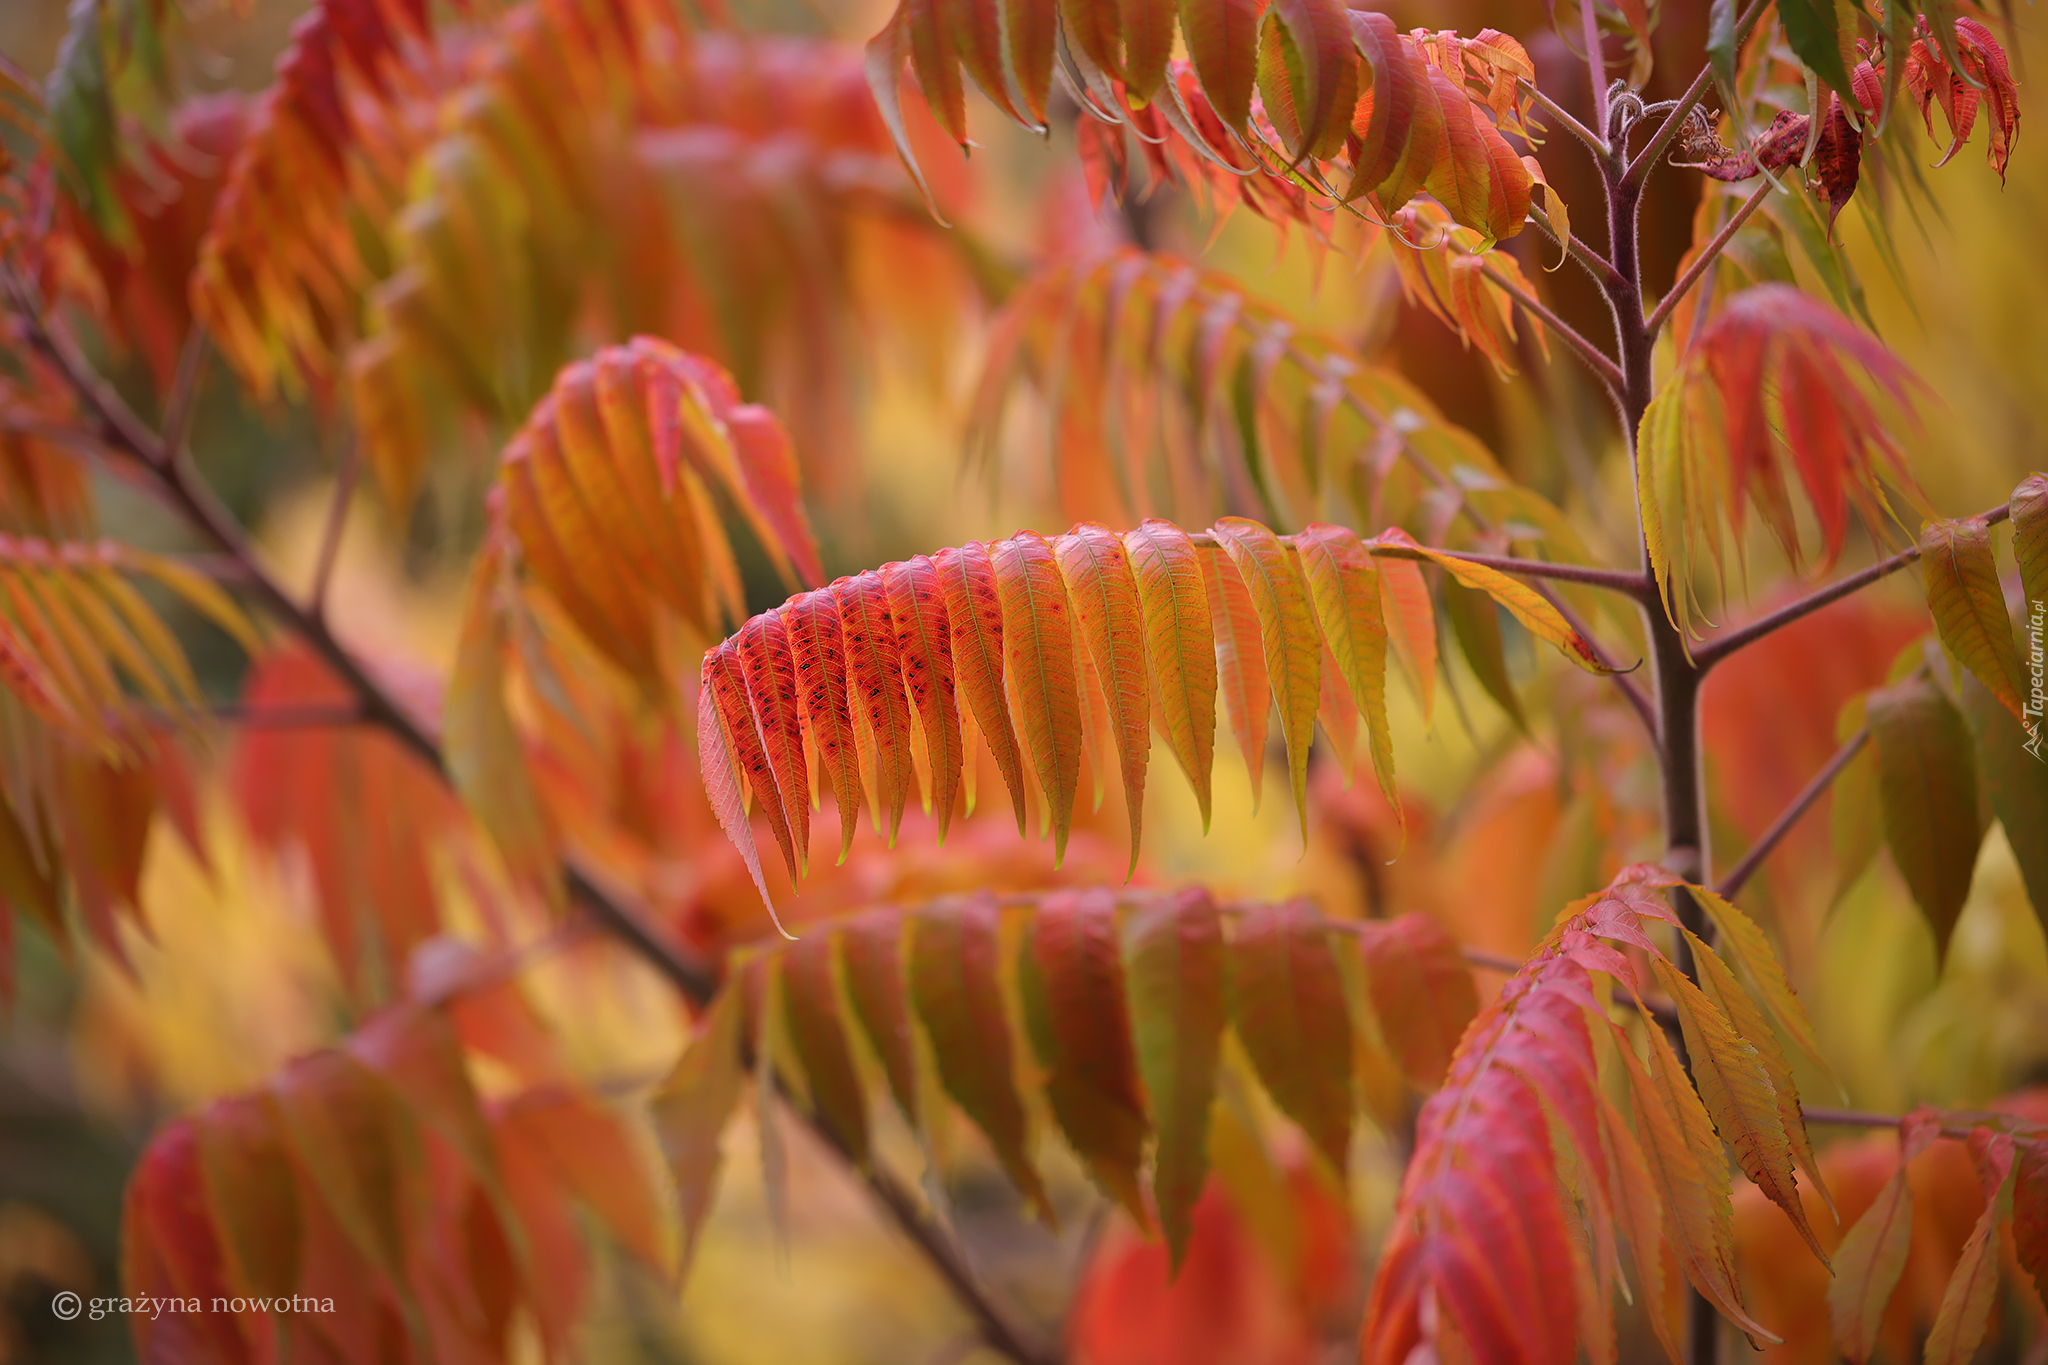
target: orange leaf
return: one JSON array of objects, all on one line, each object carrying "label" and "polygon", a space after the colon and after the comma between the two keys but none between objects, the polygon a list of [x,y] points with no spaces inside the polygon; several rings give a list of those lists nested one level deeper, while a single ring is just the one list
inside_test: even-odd
[{"label": "orange leaf", "polygon": [[1040,784],[1050,808],[1056,860],[1064,857],[1078,775],[1081,746],[1081,718],[1070,604],[1050,545],[1036,532],[1025,532],[989,546],[1002,610],[1006,676],[1018,699],[1026,740]]},{"label": "orange leaf", "polygon": [[1131,830],[1131,869],[1135,870],[1140,840],[1146,772],[1151,740],[1146,629],[1137,586],[1122,540],[1098,523],[1084,522],[1053,542],[1053,549],[1073,607],[1076,627],[1092,661],[1093,672],[1108,706],[1124,787],[1126,808]]},{"label": "orange leaf", "polygon": [[1183,530],[1169,522],[1149,518],[1124,536],[1143,618],[1144,654],[1149,666],[1156,725],[1193,787],[1206,831],[1210,820],[1217,675],[1217,658],[1200,552]]}]

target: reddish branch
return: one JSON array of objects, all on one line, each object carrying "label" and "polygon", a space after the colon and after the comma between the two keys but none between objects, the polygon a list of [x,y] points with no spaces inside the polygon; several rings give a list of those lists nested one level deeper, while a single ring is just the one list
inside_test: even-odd
[{"label": "reddish branch", "polygon": [[1645,322],[1646,330],[1654,336],[1675,307],[1713,264],[1731,239],[1776,186],[1767,176],[1751,196],[1709,242],[1699,257],[1674,284]]},{"label": "reddish branch", "polygon": [[[353,714],[326,717],[333,724],[345,719],[380,726],[444,780],[448,777],[436,741],[425,725],[384,689],[316,611],[301,606],[258,561],[246,537],[193,466],[182,445],[171,446],[147,426],[91,366],[63,332],[47,321],[24,283],[9,270],[4,284],[34,346],[53,362],[101,424],[109,441],[156,479],[167,499],[217,550],[240,566],[239,580],[264,608],[313,648],[359,700]],[[958,1297],[990,1349],[1020,1365],[1055,1365],[1060,1357],[1053,1348],[1038,1343],[982,1290],[960,1251],[922,1209],[917,1197],[884,1171],[870,1166],[861,1177],[900,1231],[915,1244]],[[719,988],[716,971],[670,942],[573,858],[564,858],[563,875],[570,894],[600,928],[657,969],[685,996],[701,1006]],[[851,1153],[819,1124],[809,1123],[811,1131],[852,1166]]]},{"label": "reddish branch", "polygon": [[[1733,653],[1789,624],[1916,562],[1921,557],[1922,549],[1916,545],[1794,602],[1746,625],[1719,636],[1693,651],[1693,658],[1700,672],[1704,673]],[[1995,525],[2008,519],[2011,513],[2010,504],[2004,504],[1968,519],[1985,526]]]},{"label": "reddish branch", "polygon": [[1861,750],[1870,737],[1866,727],[1857,731],[1807,784],[1732,870],[1716,886],[1715,891],[1724,898],[1731,898],[1741,889],[1769,855]]}]

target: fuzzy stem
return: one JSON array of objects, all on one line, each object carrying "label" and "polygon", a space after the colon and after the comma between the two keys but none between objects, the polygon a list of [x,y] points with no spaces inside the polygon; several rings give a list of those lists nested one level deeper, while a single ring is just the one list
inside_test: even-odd
[{"label": "fuzzy stem", "polygon": [[1646,321],[1645,329],[1653,338],[1677,304],[1716,261],[1734,235],[1761,204],[1775,185],[1766,177],[1756,191],[1707,245],[1700,256],[1675,283]]},{"label": "fuzzy stem", "polygon": [[1612,393],[1618,392],[1625,382],[1622,373],[1608,356],[1545,305],[1481,259],[1479,268],[1483,276],[1511,297],[1523,308],[1568,344]]},{"label": "fuzzy stem", "polygon": [[1606,139],[1579,121],[1568,111],[1545,94],[1533,82],[1517,76],[1517,88],[1598,156],[1603,158],[1609,155],[1609,145]]},{"label": "fuzzy stem", "polygon": [[1870,736],[1866,726],[1855,733],[1793,799],[1780,815],[1715,889],[1724,898],[1734,897],[1769,855],[1861,750]]}]

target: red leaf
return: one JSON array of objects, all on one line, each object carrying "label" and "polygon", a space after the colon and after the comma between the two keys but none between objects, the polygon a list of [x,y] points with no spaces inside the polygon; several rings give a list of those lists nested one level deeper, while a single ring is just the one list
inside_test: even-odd
[{"label": "red leaf", "polygon": [[1047,897],[1032,920],[1020,964],[1020,985],[1034,1048],[1048,1070],[1047,1097],[1064,1133],[1100,1185],[1140,1224],[1149,1222],[1138,1178],[1148,1126],[1131,1044],[1131,1024],[1125,1001],[1124,974],[1117,940],[1115,897],[1099,890]]}]

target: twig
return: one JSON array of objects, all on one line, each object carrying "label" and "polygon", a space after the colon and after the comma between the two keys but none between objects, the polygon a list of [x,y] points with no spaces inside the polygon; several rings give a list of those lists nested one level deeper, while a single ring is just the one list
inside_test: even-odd
[{"label": "twig", "polygon": [[[255,706],[233,703],[213,705],[198,713],[201,718],[246,729],[283,729],[345,727],[365,723],[366,717],[362,707],[355,702],[337,703],[308,702],[300,704],[268,704]],[[135,708],[147,723],[162,728],[180,727],[190,723],[192,716],[170,708]]]},{"label": "twig", "polygon": [[342,454],[324,526],[313,580],[309,593],[309,614],[316,619],[325,619],[328,590],[360,471],[361,460],[359,443],[351,439]]},{"label": "twig", "polygon": [[[247,564],[246,585],[264,607],[304,639],[359,698],[362,721],[382,727],[445,781],[447,776],[435,739],[335,636],[327,624],[301,608],[255,558],[246,537],[182,453],[170,451],[72,347],[51,329],[10,271],[6,280],[36,345],[56,363],[74,389],[135,459],[160,474],[170,495],[192,524],[223,553]],[[974,1318],[990,1348],[1021,1365],[1055,1365],[1057,1356],[1028,1344],[976,1282],[963,1261],[919,1209],[913,1197],[885,1173],[871,1169],[862,1173],[871,1191],[905,1235],[918,1246]],[[718,988],[715,971],[658,935],[640,916],[573,858],[562,860],[566,888],[600,926],[654,966],[685,996],[702,1004]],[[820,1128],[821,1137],[850,1161],[849,1153]]]},{"label": "twig", "polygon": [[1595,661],[1608,670],[1607,679],[1619,690],[1643,723],[1652,742],[1656,743],[1660,735],[1660,727],[1655,709],[1649,696],[1627,675],[1634,667],[1625,668],[1607,652],[1591,631],[1587,623],[1565,602],[1546,587],[1539,585],[1536,590],[1557,610],[1571,628],[1591,647]]},{"label": "twig", "polygon": [[1608,589],[1642,600],[1651,590],[1642,575],[1635,572],[1437,549],[1416,549],[1403,546],[1376,545],[1371,548],[1375,556],[1427,562],[1434,556],[1447,557],[1519,576],[1575,583]]},{"label": "twig", "polygon": [[1676,305],[1714,263],[1737,231],[1763,202],[1775,185],[1769,178],[1765,178],[1752,195],[1706,246],[1699,257],[1674,284],[1645,322],[1645,329],[1654,336]]},{"label": "twig", "polygon": [[1716,885],[1715,892],[1724,897],[1732,897],[1741,889],[1769,855],[1861,750],[1870,737],[1866,726],[1856,732],[1793,799],[1786,808],[1732,870]]},{"label": "twig", "polygon": [[1504,973],[1511,976],[1519,972],[1524,964],[1511,958],[1477,949],[1466,947],[1461,949],[1461,955],[1468,964],[1472,966]]},{"label": "twig", "polygon": [[161,443],[166,449],[175,450],[186,444],[196,410],[198,393],[204,374],[208,343],[204,329],[195,322],[189,328],[179,355],[172,385],[165,403],[160,438]]},{"label": "twig", "polygon": [[[1428,547],[1389,545],[1372,542],[1369,547],[1373,556],[1427,562],[1433,557],[1445,557],[1526,577],[1572,582],[1616,591],[1643,600],[1653,591],[1641,574],[1633,572]],[[1197,548],[1220,549],[1220,543],[1210,531],[1189,532],[1189,539]],[[1294,549],[1293,536],[1281,536],[1282,544]]]},{"label": "twig", "polygon": [[[1882,1128],[1898,1128],[1905,1116],[1841,1108],[1802,1105],[1802,1113],[1808,1123],[1847,1127]],[[1941,1137],[1966,1141],[1979,1126],[2016,1127],[2029,1133],[2040,1127],[2017,1115],[1994,1112],[1981,1113],[1982,1124],[1951,1123],[1942,1125],[1939,1130]],[[1966,1115],[1950,1113],[1950,1117],[1966,1117]]]},{"label": "twig", "polygon": [[1606,132],[1610,127],[1610,112],[1604,51],[1598,25],[1598,16],[1593,0],[1580,0],[1583,41],[1585,45],[1592,93],[1595,124],[1602,130],[1604,146]]},{"label": "twig", "polygon": [[1604,137],[1584,125],[1569,112],[1545,94],[1533,82],[1517,76],[1517,85],[1520,91],[1538,105],[1568,131],[1604,160],[1610,153],[1609,145]]},{"label": "twig", "polygon": [[[1708,641],[1692,652],[1697,667],[1702,674],[1730,655],[1778,629],[1916,562],[1921,557],[1922,549],[1916,545],[1790,604],[1757,620]],[[2010,504],[2005,504],[1968,519],[1987,526],[1999,524],[2010,516]]]},{"label": "twig", "polygon": [[[869,1189],[890,1214],[898,1229],[914,1242],[972,1316],[983,1342],[992,1350],[1021,1365],[1057,1365],[1061,1358],[1054,1346],[1037,1340],[1007,1315],[985,1291],[957,1247],[944,1231],[926,1214],[915,1196],[889,1173],[871,1164],[864,1174]],[[810,1131],[855,1169],[853,1155],[827,1125],[804,1115]]]},{"label": "twig", "polygon": [[[1607,258],[1587,245],[1579,234],[1572,234],[1563,248],[1571,258],[1579,262],[1604,290],[1619,282],[1619,274]],[[1547,211],[1532,202],[1529,209],[1529,216],[1555,242],[1563,240]]]},{"label": "twig", "polygon": [[[1712,63],[1704,64],[1686,90],[1674,104],[1650,142],[1628,165],[1622,179],[1624,186],[1638,187],[1675,137],[1686,118],[1703,97],[1713,77]],[[1739,47],[1773,0],[1752,0],[1750,7],[1738,17],[1735,30],[1735,43]]]},{"label": "twig", "polygon": [[1572,348],[1612,393],[1619,394],[1624,386],[1622,372],[1615,362],[1542,303],[1482,260],[1479,267],[1482,274],[1548,327]]}]

